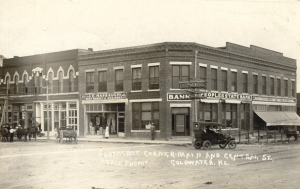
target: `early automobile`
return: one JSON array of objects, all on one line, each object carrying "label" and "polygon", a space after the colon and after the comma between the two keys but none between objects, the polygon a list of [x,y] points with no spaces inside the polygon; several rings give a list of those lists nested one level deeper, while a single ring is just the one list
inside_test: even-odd
[{"label": "early automobile", "polygon": [[237,144],[236,144],[235,140],[232,136],[228,135],[222,133],[222,128],[226,128],[226,126],[227,125],[214,122],[194,122],[194,134],[195,132],[194,146],[196,149],[200,149],[202,147],[206,150],[210,149],[212,145],[219,145],[220,148],[224,148],[228,145],[229,149],[235,149]]}]

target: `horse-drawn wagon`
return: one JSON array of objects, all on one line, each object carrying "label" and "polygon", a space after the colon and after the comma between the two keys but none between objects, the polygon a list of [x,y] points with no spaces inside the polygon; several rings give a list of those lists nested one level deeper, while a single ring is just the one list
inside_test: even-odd
[{"label": "horse-drawn wagon", "polygon": [[74,140],[76,144],[77,142],[77,133],[73,126],[68,126],[64,127],[61,127],[57,128],[56,138],[58,139],[58,142],[63,143],[63,138],[69,139],[69,141],[73,141]]}]

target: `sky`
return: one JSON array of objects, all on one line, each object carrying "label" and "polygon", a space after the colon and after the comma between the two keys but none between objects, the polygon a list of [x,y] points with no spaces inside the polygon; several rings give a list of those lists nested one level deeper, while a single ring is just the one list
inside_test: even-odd
[{"label": "sky", "polygon": [[[165,42],[194,42],[213,47],[220,47],[225,46],[227,41],[248,47],[253,45],[283,53],[287,57],[296,59],[298,67],[297,76],[300,72],[300,0],[105,0],[0,0],[0,54],[7,58],[15,56],[26,56],[73,49],[85,49],[92,48],[96,51]],[[300,82],[297,82],[298,93],[300,90]]]}]

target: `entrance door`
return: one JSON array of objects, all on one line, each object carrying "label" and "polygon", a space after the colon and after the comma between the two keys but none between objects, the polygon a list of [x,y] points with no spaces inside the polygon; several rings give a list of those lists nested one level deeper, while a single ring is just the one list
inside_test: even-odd
[{"label": "entrance door", "polygon": [[177,108],[172,108],[172,136],[188,136],[190,135],[189,120],[189,109],[187,108],[179,108],[175,107]]},{"label": "entrance door", "polygon": [[175,115],[175,135],[178,136],[184,136],[186,133],[186,115],[182,114],[179,114]]}]

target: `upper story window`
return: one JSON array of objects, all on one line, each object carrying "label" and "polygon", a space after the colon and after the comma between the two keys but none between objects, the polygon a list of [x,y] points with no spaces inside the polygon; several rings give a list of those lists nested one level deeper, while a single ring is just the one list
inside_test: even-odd
[{"label": "upper story window", "polygon": [[132,68],[132,90],[142,90],[142,82],[141,71],[141,67],[136,67],[138,68]]},{"label": "upper story window", "polygon": [[116,69],[115,72],[115,91],[124,91],[123,86],[123,77],[124,77],[123,73],[123,69]]},{"label": "upper story window", "polygon": [[177,89],[182,88],[186,88],[187,86],[187,84],[179,84],[179,82],[189,81],[189,66],[187,65],[173,65],[172,68],[172,88]]},{"label": "upper story window", "polygon": [[231,75],[231,92],[237,92],[237,72],[233,72],[232,70]]},{"label": "upper story window", "polygon": [[61,70],[58,75],[58,85],[59,89],[58,92],[61,93],[63,92],[63,73]]},{"label": "upper story window", "polygon": [[288,80],[284,80],[284,92],[285,94],[283,95],[287,97],[288,95]]},{"label": "upper story window", "polygon": [[222,70],[221,73],[221,90],[223,91],[227,91],[227,70]]},{"label": "upper story window", "polygon": [[149,69],[149,89],[159,89],[159,66],[150,66]]},{"label": "upper story window", "polygon": [[14,88],[14,93],[17,94],[18,94],[18,85],[19,77],[16,75],[14,79],[15,83]]},{"label": "upper story window", "polygon": [[86,93],[93,93],[94,91],[94,72],[86,72]]},{"label": "upper story window", "polygon": [[24,76],[23,81],[24,89],[23,90],[25,91],[23,91],[26,95],[28,92],[28,81],[27,83],[28,78],[27,77],[29,76],[25,75]]},{"label": "upper story window", "polygon": [[53,72],[49,72],[48,79],[48,93],[53,93]]},{"label": "upper story window", "polygon": [[34,77],[34,93],[39,94],[41,92],[42,84],[42,73],[36,73]]},{"label": "upper story window", "polygon": [[267,86],[265,85],[267,85],[266,82],[266,76],[262,76],[262,95],[266,95],[267,94],[266,91]]},{"label": "upper story window", "polygon": [[6,86],[7,94],[10,94],[10,78],[8,75],[6,78]]},{"label": "upper story window", "polygon": [[247,73],[243,73],[242,76],[242,80],[243,84],[242,88],[243,86],[243,93],[248,93],[248,74]]},{"label": "upper story window", "polygon": [[[206,71],[207,71],[207,67],[201,66],[200,67],[200,80],[205,81],[207,80],[207,76]],[[206,89],[206,82],[202,83],[204,84],[204,89]],[[226,76],[227,78],[227,73]]]},{"label": "upper story window", "polygon": [[253,94],[258,94],[258,75],[253,75]]},{"label": "upper story window", "polygon": [[277,78],[277,96],[281,96],[281,79],[279,78]]},{"label": "upper story window", "polygon": [[211,90],[217,90],[217,69],[213,68],[211,68]]},{"label": "upper story window", "polygon": [[295,81],[291,81],[291,96],[294,97],[295,97]]},{"label": "upper story window", "polygon": [[107,92],[107,72],[106,70],[104,71],[99,71],[98,74],[98,92]]},{"label": "upper story window", "polygon": [[270,79],[270,95],[274,96],[275,94],[275,80],[272,76]]},{"label": "upper story window", "polygon": [[75,71],[71,70],[69,72],[69,92],[74,92],[75,90],[74,76],[74,72]]}]

